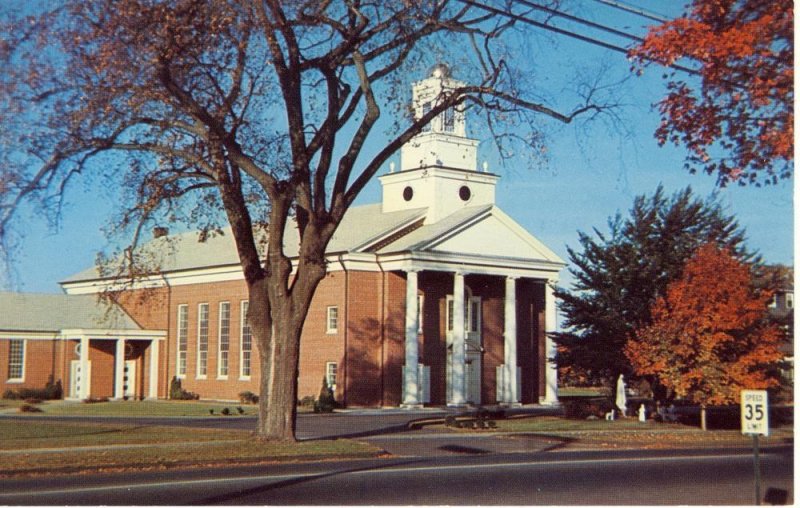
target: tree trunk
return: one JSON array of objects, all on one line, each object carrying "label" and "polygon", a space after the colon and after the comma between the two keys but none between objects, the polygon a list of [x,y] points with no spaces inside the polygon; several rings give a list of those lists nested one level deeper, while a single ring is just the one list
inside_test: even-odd
[{"label": "tree trunk", "polygon": [[701,430],[706,431],[707,429],[707,417],[706,406],[704,403],[701,407],[700,418],[700,422]]},{"label": "tree trunk", "polygon": [[[277,277],[264,284],[250,285],[250,302],[248,316],[254,342],[259,346],[261,371],[259,401],[259,416],[256,432],[258,439],[266,440],[295,441],[300,342],[303,327],[314,292],[325,274],[324,265],[307,267],[304,276],[298,276],[291,291],[287,291],[287,281]],[[268,289],[267,283],[276,286]]]}]

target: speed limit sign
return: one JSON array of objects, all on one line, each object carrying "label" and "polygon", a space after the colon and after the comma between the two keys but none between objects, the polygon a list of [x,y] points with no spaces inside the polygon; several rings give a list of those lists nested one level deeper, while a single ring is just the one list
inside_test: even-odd
[{"label": "speed limit sign", "polygon": [[746,435],[759,435],[768,436],[769,432],[768,415],[768,400],[767,391],[763,390],[743,390],[741,393],[741,423],[742,433]]}]

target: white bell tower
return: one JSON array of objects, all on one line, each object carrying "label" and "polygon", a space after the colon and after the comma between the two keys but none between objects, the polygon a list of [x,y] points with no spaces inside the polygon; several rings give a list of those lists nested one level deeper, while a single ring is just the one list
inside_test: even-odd
[{"label": "white bell tower", "polygon": [[[478,168],[477,157],[478,141],[466,137],[465,113],[460,107],[446,109],[432,120],[425,129],[401,148],[401,170],[395,173],[392,163],[392,173],[380,177],[383,190],[382,212],[419,208],[429,208],[425,223],[430,225],[464,207],[495,204],[495,186],[498,176],[488,173],[485,162],[481,172]],[[445,64],[436,64],[429,77],[413,85],[413,106],[415,119],[419,119],[456,88],[465,84],[450,77],[450,69]]]}]

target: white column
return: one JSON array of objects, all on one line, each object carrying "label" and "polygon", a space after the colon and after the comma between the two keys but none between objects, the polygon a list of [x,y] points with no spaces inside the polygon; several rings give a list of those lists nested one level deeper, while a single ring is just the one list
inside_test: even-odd
[{"label": "white column", "polygon": [[116,343],[115,366],[114,398],[121,400],[124,396],[124,377],[125,355],[125,339],[117,339]]},{"label": "white column", "polygon": [[503,402],[510,404],[515,404],[519,402],[519,389],[517,385],[517,336],[516,301],[516,278],[508,276],[505,282],[504,331],[504,355],[503,378],[504,383],[503,392]]},{"label": "white column", "polygon": [[545,285],[545,353],[546,357],[545,370],[545,379],[546,383],[544,404],[553,405],[559,404],[558,395],[558,389],[557,366],[555,362],[556,350],[556,346],[550,335],[557,330],[556,319],[557,321],[557,312],[555,298],[553,292],[553,287],[557,281],[551,280]]},{"label": "white column", "polygon": [[152,339],[150,346],[150,368],[149,391],[149,398],[154,399],[158,399],[158,381],[159,359],[159,340]]},{"label": "white column", "polygon": [[447,403],[451,406],[462,406],[466,404],[465,391],[465,321],[464,312],[465,308],[464,293],[464,275],[461,273],[454,273],[453,306],[452,357],[452,399]]},{"label": "white column", "polygon": [[89,338],[86,336],[82,336],[80,340],[80,357],[79,361],[80,363],[80,390],[79,397],[81,400],[88,399],[90,395],[91,374],[89,371]]},{"label": "white column", "polygon": [[420,407],[419,395],[419,378],[418,367],[419,363],[418,330],[418,306],[417,302],[418,284],[418,271],[407,270],[406,292],[405,350],[405,361],[403,381],[403,407],[411,408]]}]

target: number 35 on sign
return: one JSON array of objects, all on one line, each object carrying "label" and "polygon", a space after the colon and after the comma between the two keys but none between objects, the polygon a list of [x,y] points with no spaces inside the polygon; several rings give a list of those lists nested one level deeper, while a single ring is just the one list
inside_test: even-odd
[{"label": "number 35 on sign", "polygon": [[768,436],[769,432],[768,415],[768,398],[767,391],[763,390],[743,390],[741,393],[741,423],[742,433],[746,435],[759,435]]}]

